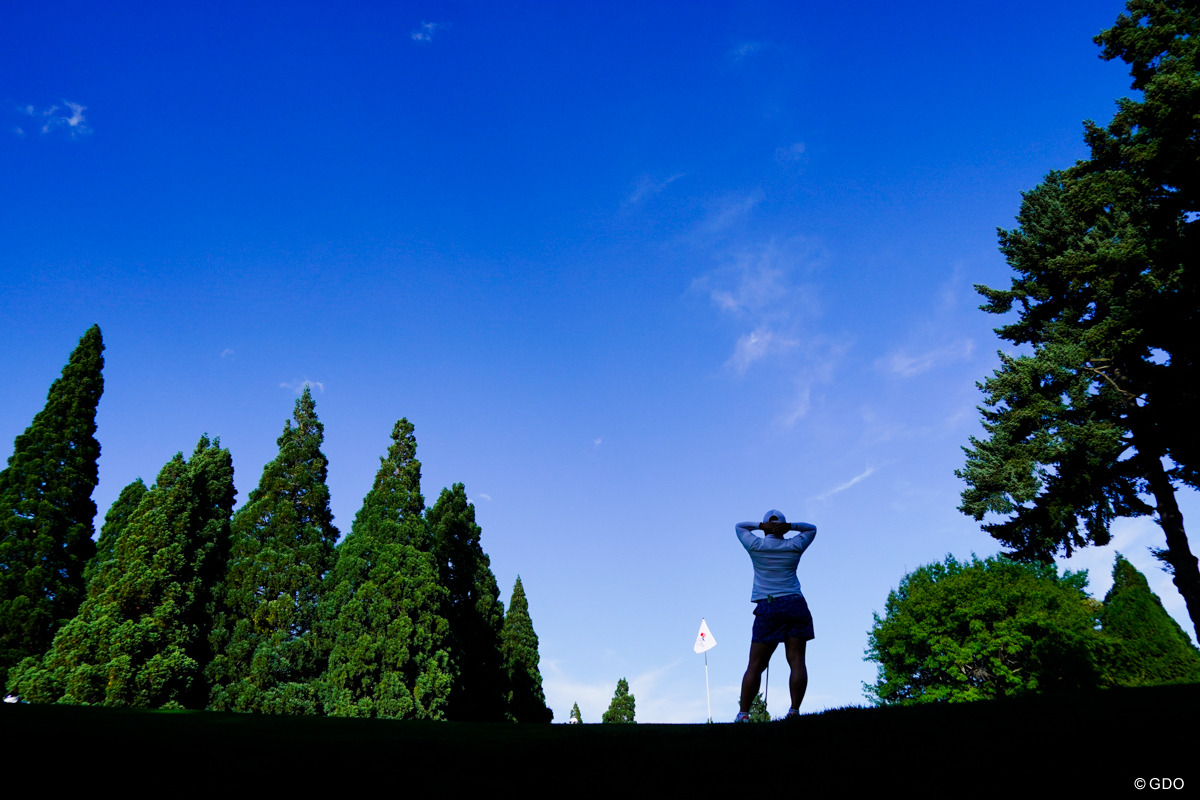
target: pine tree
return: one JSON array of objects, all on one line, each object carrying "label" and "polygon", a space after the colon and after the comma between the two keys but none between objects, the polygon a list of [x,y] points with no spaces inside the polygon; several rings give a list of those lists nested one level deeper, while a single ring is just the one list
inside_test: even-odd
[{"label": "pine tree", "polygon": [[502,651],[508,684],[507,716],[511,721],[548,723],[553,720],[553,712],[546,706],[539,666],[538,640],[529,614],[527,601],[521,579],[517,576],[502,630]]},{"label": "pine tree", "polygon": [[103,390],[103,342],[98,325],[85,332],[57,381],[51,386],[44,408],[16,440],[6,469],[0,472],[0,686],[5,682],[9,669],[26,657],[41,655],[51,643],[57,629],[76,614],[84,594],[83,569],[96,548],[92,539],[96,506],[90,497],[98,480],[99,444],[95,438],[97,406]]},{"label": "pine tree", "polygon": [[761,693],[758,693],[752,701],[749,714],[751,722],[770,722],[771,720],[768,708],[766,702]]},{"label": "pine tree", "polygon": [[603,714],[602,723],[617,723],[626,724],[635,723],[635,697],[629,693],[628,683],[625,678],[621,678],[618,683],[608,710]]},{"label": "pine tree", "polygon": [[429,549],[429,539],[422,513],[424,508],[413,426],[403,418],[393,427],[392,443],[348,535],[339,547],[336,565],[322,601],[323,631],[332,647],[321,689],[326,714],[345,716],[408,719],[443,719],[454,678],[449,661],[448,625],[441,612],[446,591],[439,585],[437,565]]},{"label": "pine tree", "polygon": [[333,525],[326,482],[327,460],[321,449],[324,433],[307,386],[293,412],[278,440],[279,455],[265,466],[258,486],[250,495],[248,502],[234,515],[228,573],[219,591],[219,609],[212,639],[215,656],[206,673],[213,685],[209,708],[247,712],[310,714],[319,710],[315,683],[325,670],[328,653],[317,641],[318,600],[324,575],[333,567],[338,530]]},{"label": "pine tree", "polygon": [[1100,618],[1104,634],[1114,642],[1109,676],[1119,686],[1137,686],[1179,683],[1200,683],[1200,653],[1174,619],[1165,611],[1160,600],[1150,589],[1146,578],[1129,562],[1118,553],[1113,571],[1113,585],[1106,596]]},{"label": "pine tree", "polygon": [[958,473],[967,483],[961,510],[979,520],[994,513],[1004,518],[982,525],[1018,558],[1044,561],[1089,544],[1105,545],[1116,517],[1154,515],[1165,536],[1165,547],[1157,551],[1185,602],[1195,630],[1200,636],[1200,563],[1190,547],[1176,491],[1184,486],[1200,489],[1200,432],[1194,422],[1200,293],[1194,262],[1200,228],[1198,105],[1200,101],[1200,9],[1193,0],[1129,0],[1128,13],[1097,37],[1105,59],[1121,58],[1131,66],[1132,88],[1143,92],[1143,101],[1119,100],[1117,114],[1107,129],[1088,123],[1085,136],[1092,156],[1063,172],[1051,172],[1040,186],[1024,195],[1016,229],[1000,232],[1001,250],[1016,273],[1008,290],[976,286],[986,299],[985,312],[1019,316],[995,331],[1022,351],[1019,357],[1001,354],[1001,367],[980,386],[987,398],[981,412],[987,437],[971,440],[965,468]]},{"label": "pine tree", "polygon": [[202,672],[211,655],[208,645],[214,604],[211,589],[223,573],[229,546],[229,523],[234,495],[232,462],[228,450],[202,436],[189,462],[179,454],[166,464],[115,542],[113,568],[98,570],[95,581],[77,616],[62,627],[44,658],[27,658],[13,670],[8,687],[30,702],[58,702],[156,708],[201,708],[209,694]]},{"label": "pine tree", "polygon": [[115,565],[116,544],[148,490],[141,478],[138,478],[123,489],[107,513],[96,546],[96,552],[86,565],[84,572],[85,586],[90,596],[94,587],[104,582],[99,575]]},{"label": "pine tree", "polygon": [[438,564],[439,580],[446,593],[442,614],[449,624],[452,666],[458,677],[450,697],[446,718],[456,721],[502,721],[505,717],[505,686],[501,645],[504,611],[499,599],[499,590],[487,555],[480,545],[481,529],[475,522],[475,508],[468,502],[464,485],[460,483],[444,491],[426,516],[433,539],[433,551]]},{"label": "pine tree", "polygon": [[570,719],[573,719],[577,723],[582,723],[582,719],[580,711],[577,702],[573,704],[572,710],[570,715]]}]

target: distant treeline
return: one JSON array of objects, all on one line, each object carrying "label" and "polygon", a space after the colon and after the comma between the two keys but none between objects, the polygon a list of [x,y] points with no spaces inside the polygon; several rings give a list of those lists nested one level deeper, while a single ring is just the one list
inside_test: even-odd
[{"label": "distant treeline", "polygon": [[259,483],[235,514],[232,457],[218,442],[203,435],[189,459],[177,453],[148,488],[140,478],[124,488],[106,515],[98,540],[93,542],[99,447],[94,416],[103,388],[102,333],[94,325],[82,338],[40,412],[20,437],[0,479],[0,679],[9,691],[30,702],[411,719],[550,722],[539,673],[538,643],[519,576],[506,612],[463,484],[444,489],[432,507],[424,506],[413,424],[398,420],[373,484],[344,539],[332,523],[322,425],[307,386],[278,440],[279,455],[265,466]]}]

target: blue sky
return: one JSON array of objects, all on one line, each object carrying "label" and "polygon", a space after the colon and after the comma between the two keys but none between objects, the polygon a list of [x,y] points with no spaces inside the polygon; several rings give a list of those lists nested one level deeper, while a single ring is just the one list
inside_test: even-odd
[{"label": "blue sky", "polygon": [[[324,427],[335,521],[347,532],[401,415],[415,423],[427,503],[452,482],[466,483],[505,599],[520,574],[539,636],[546,695],[560,722],[577,701],[586,721],[598,721],[621,677],[629,678],[641,722],[696,722],[705,719],[703,658],[690,650],[702,616],[720,644],[708,654],[716,719],[732,718],[749,642],[751,568],[732,527],[775,506],[820,528],[799,572],[816,618],[806,710],[860,703],[874,671],[862,658],[873,614],[907,571],[945,556],[996,553],[994,542],[958,511],[963,444],[979,431],[977,382],[994,370],[999,343],[972,285],[1007,285],[1009,270],[996,248],[996,228],[1012,226],[1022,191],[1083,156],[1082,120],[1107,121],[1130,83],[1124,64],[1102,62],[1091,37],[1117,19],[1121,3],[1088,1],[990,5],[780,2],[657,4],[340,3],[8,4],[0,13],[0,264],[3,273],[0,456],[7,457],[86,327],[98,322],[106,339],[106,390],[99,413],[101,516],[122,487],[210,433],[233,451],[240,502],[255,485],[304,381],[310,382]],[[1073,558],[1102,598],[1117,548],[1142,569],[1173,615],[1187,623],[1180,597],[1146,551],[1163,537],[1150,519],[1118,522],[1113,546]],[[780,652],[770,700],[773,714],[787,709]]]}]

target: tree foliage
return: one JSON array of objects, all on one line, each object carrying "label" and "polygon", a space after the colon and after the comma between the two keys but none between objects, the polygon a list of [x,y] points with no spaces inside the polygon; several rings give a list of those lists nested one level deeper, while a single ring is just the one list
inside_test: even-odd
[{"label": "tree foliage", "polygon": [[538,638],[534,630],[528,608],[528,604],[521,580],[518,575],[513,589],[502,632],[502,652],[508,685],[507,712],[509,719],[519,722],[550,723],[554,713],[546,706],[539,666]]},{"label": "tree foliage", "polygon": [[1167,542],[1161,553],[1200,633],[1200,570],[1189,546],[1174,491],[1180,483],[1198,487],[1198,431],[1192,420],[1197,398],[1194,379],[1198,298],[1194,261],[1197,202],[1197,100],[1200,96],[1197,27],[1200,17],[1193,2],[1130,0],[1130,13],[1098,37],[1106,58],[1122,58],[1131,64],[1135,89],[1144,90],[1144,101],[1124,100],[1107,130],[1089,123],[1086,135],[1093,157],[1064,172],[1052,172],[1041,185],[1024,195],[1015,230],[1000,231],[1000,247],[1016,274],[1009,289],[976,288],[988,301],[982,309],[999,315],[1018,310],[1018,319],[995,330],[1001,338],[1023,349],[1021,355],[1001,354],[1001,367],[983,383],[985,439],[972,438],[960,476],[967,482],[961,510],[979,520],[992,513],[1002,519],[982,526],[1019,558],[1044,561],[1089,544],[1106,544],[1114,518],[1156,513]]},{"label": "tree foliage", "polygon": [[9,688],[30,701],[162,708],[203,708],[208,694],[202,672],[211,655],[208,645],[213,609],[212,588],[223,573],[229,547],[229,522],[234,496],[232,461],[229,452],[202,436],[190,461],[178,454],[166,464],[113,545],[114,568],[99,570],[78,615],[60,629],[44,658],[26,658],[10,675]]},{"label": "tree foliage", "polygon": [[1118,553],[1113,570],[1113,585],[1106,596],[1101,614],[1102,630],[1111,643],[1112,651],[1108,658],[1107,670],[1112,683],[1124,686],[1136,686],[1178,683],[1200,683],[1200,653],[1174,619],[1164,609],[1160,600],[1150,589],[1146,578],[1128,561]]},{"label": "tree foliage", "polygon": [[578,706],[577,701],[573,705],[570,716],[570,719],[576,720],[576,723],[582,723],[581,713]]},{"label": "tree foliage", "polygon": [[883,618],[876,614],[865,659],[878,663],[877,682],[863,687],[870,698],[880,704],[912,704],[937,701],[972,701],[1040,691],[1094,687],[1102,682],[1098,663],[1105,645],[1096,629],[1100,605],[1085,594],[1086,573],[1067,573],[1060,577],[1053,565],[1019,563],[1002,557],[960,562],[948,555],[944,562],[926,565],[905,576],[897,589],[889,593]]},{"label": "tree foliage", "polygon": [[116,560],[116,544],[148,490],[141,478],[137,478],[123,489],[106,514],[99,538],[96,543],[96,552],[85,567],[84,573],[85,585],[89,594],[93,594],[93,588],[108,584],[108,579],[102,574],[115,567]]},{"label": "tree foliage", "polygon": [[43,654],[60,626],[76,614],[84,594],[83,568],[96,550],[92,538],[96,506],[90,497],[97,482],[100,447],[95,437],[97,406],[103,390],[103,344],[99,326],[93,326],[84,334],[58,379],[50,388],[45,405],[22,435],[17,436],[6,468],[0,474],[0,685],[5,681],[8,670],[25,657]]},{"label": "tree foliage", "polygon": [[441,614],[449,624],[451,663],[458,676],[449,700],[446,718],[456,721],[504,721],[506,694],[501,639],[504,621],[504,610],[489,558],[481,546],[481,528],[476,524],[474,505],[468,502],[464,485],[459,483],[443,491],[426,516],[432,537],[440,584],[446,591]]},{"label": "tree foliage", "polygon": [[766,702],[761,693],[758,693],[752,701],[749,713],[751,722],[770,722],[771,718],[769,712]]},{"label": "tree foliage", "polygon": [[602,717],[602,723],[635,723],[635,697],[629,691],[628,681],[622,677],[618,682],[610,705]]},{"label": "tree foliage", "polygon": [[454,678],[450,663],[448,625],[441,613],[445,599],[422,513],[424,508],[413,426],[403,418],[393,428],[392,443],[348,535],[339,547],[336,564],[322,603],[323,629],[331,644],[328,668],[321,684],[325,713],[342,716],[408,719],[443,719]]},{"label": "tree foliage", "polygon": [[307,386],[278,440],[279,455],[265,466],[258,486],[232,520],[232,541],[228,572],[218,592],[219,610],[211,639],[215,655],[207,671],[212,684],[211,709],[276,713],[316,713],[319,709],[315,683],[325,670],[328,652],[317,639],[318,603],[324,577],[334,564],[334,549],[339,533],[333,525],[326,482],[327,460],[321,449],[324,433]]}]

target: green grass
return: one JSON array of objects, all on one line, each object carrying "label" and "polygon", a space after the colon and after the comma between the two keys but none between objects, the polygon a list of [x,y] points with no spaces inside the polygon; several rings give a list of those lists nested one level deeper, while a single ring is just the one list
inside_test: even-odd
[{"label": "green grass", "polygon": [[1081,791],[1132,792],[1135,777],[1182,777],[1190,789],[1200,787],[1195,722],[1200,706],[1200,685],[1118,690],[993,702],[901,708],[848,708],[807,715],[795,722],[746,725],[531,725],[420,723],[9,704],[0,708],[0,745],[11,774],[39,774],[45,786],[95,788],[115,779],[126,786],[154,790],[178,784],[203,788],[319,789],[334,783],[345,793],[372,795],[380,779],[393,788],[388,795],[416,790],[495,789],[511,785],[575,797],[659,793],[757,792],[758,788],[854,793],[855,789],[917,788],[935,797],[999,788],[1036,796]]}]

